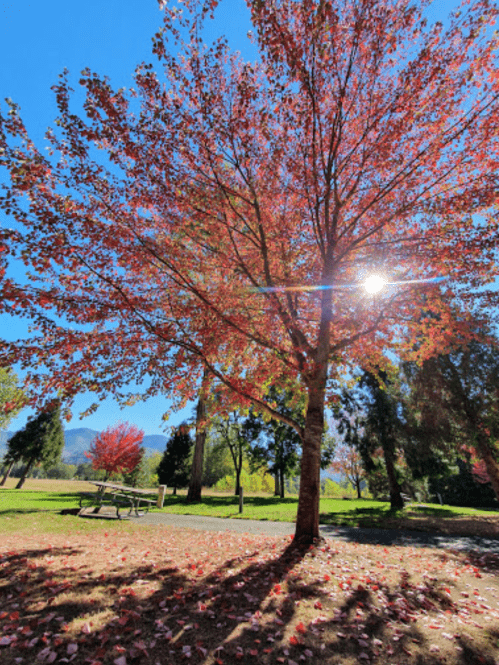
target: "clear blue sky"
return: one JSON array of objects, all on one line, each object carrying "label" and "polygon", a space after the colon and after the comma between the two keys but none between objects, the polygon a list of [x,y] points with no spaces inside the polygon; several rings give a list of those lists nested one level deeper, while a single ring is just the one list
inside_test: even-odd
[{"label": "clear blue sky", "polygon": [[[156,0],[87,0],[83,2],[68,0],[20,0],[0,1],[0,101],[8,96],[21,106],[21,114],[30,135],[38,145],[42,144],[45,132],[56,116],[54,96],[50,89],[63,69],[68,68],[74,89],[78,87],[79,73],[86,67],[110,78],[113,86],[130,88],[133,84],[132,75],[137,64],[145,61],[154,63],[155,59],[151,52],[151,38],[161,26],[162,16]],[[122,410],[111,400],[104,401],[96,413],[82,420],[76,416],[94,401],[93,396],[83,394],[76,400],[73,410],[75,417],[66,427],[87,427],[99,430],[119,420],[127,420],[144,429],[146,434],[163,433],[162,413],[169,411],[170,404],[161,396]],[[245,36],[251,27],[248,13],[244,0],[225,0],[217,10],[215,27],[207,36],[210,40],[217,34],[226,34],[232,47],[241,50],[245,57],[250,58],[255,54]],[[8,339],[14,339],[24,336],[26,324],[4,317],[0,319],[1,336]],[[453,0],[440,0],[427,12],[430,20],[442,20],[457,3]],[[172,414],[167,424],[174,425],[192,414],[192,406],[177,414]],[[26,409],[9,427],[15,430],[23,426],[30,411]],[[1,219],[0,224],[6,224],[7,220]]]},{"label": "clear blue sky", "polygon": [[[46,128],[52,124],[57,114],[51,87],[65,67],[69,70],[73,88],[78,88],[79,73],[86,67],[110,78],[114,87],[132,87],[135,67],[142,62],[157,62],[151,51],[151,39],[162,24],[162,14],[156,0],[87,0],[82,3],[69,0],[14,0],[0,3],[0,100],[10,97],[21,106],[21,114],[30,135],[39,146],[43,141]],[[73,408],[74,418],[66,428],[83,427],[100,430],[119,420],[127,420],[144,429],[146,434],[164,433],[162,414],[169,410],[171,404],[163,397],[157,397],[123,410],[111,399],[104,401],[96,413],[80,421],[78,414],[93,403],[95,395],[83,394],[77,398]],[[249,16],[244,0],[226,0],[217,12],[216,34],[232,34],[231,45],[241,50],[245,49],[246,33],[250,29]],[[27,327],[25,320],[17,321],[4,316],[0,320],[1,336],[9,340],[24,337]],[[192,415],[192,405],[177,414],[172,413],[166,425],[173,425]],[[9,427],[13,431],[23,426],[31,410],[26,409]],[[0,219],[3,225],[9,222]]]}]

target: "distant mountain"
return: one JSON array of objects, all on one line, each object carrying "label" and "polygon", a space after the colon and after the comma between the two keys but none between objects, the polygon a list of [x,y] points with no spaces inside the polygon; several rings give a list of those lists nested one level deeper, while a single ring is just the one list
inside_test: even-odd
[{"label": "distant mountain", "polygon": [[77,464],[90,461],[85,457],[84,452],[88,450],[92,441],[99,433],[98,431],[87,428],[76,428],[74,429],[66,430],[64,434],[65,438],[65,446],[62,457],[66,463]]},{"label": "distant mountain", "polygon": [[145,448],[153,449],[156,451],[164,452],[168,438],[163,435],[146,435],[143,440],[143,444]]},{"label": "distant mountain", "polygon": [[[66,463],[77,464],[88,461],[84,454],[89,448],[92,441],[100,432],[87,428],[67,429],[64,434],[65,438],[65,446],[62,457]],[[146,435],[143,440],[143,445],[148,455],[157,452],[163,452],[166,446],[167,441],[167,437],[162,435]],[[0,459],[5,454],[7,442],[14,433],[10,431],[0,432]]]},{"label": "distant mountain", "polygon": [[[88,461],[84,454],[89,448],[92,441],[99,433],[98,431],[86,428],[77,428],[65,431],[65,448],[63,454],[63,459],[68,463],[76,464]],[[167,441],[167,437],[162,435],[145,435],[143,441],[143,445],[147,455],[158,451],[163,452],[166,446]]]}]

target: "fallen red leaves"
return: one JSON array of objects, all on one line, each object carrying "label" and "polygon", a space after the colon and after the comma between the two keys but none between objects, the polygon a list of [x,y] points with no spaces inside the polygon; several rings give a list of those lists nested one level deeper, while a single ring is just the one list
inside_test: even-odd
[{"label": "fallen red leaves", "polygon": [[137,528],[131,537],[122,526],[113,534],[74,535],[45,538],[24,539],[22,549],[14,550],[14,537],[7,537],[0,547],[0,654],[2,665],[29,662],[49,663],[70,662],[97,665],[171,664],[179,662],[208,665],[253,662],[264,663],[339,662],[345,663],[416,663],[421,656],[436,655],[450,665],[462,661],[463,648],[490,663],[495,646],[491,635],[499,626],[499,593],[495,576],[499,563],[491,554],[483,558],[408,547],[382,548],[357,544],[337,543],[306,551],[289,548],[292,539],[203,533],[185,530]]}]

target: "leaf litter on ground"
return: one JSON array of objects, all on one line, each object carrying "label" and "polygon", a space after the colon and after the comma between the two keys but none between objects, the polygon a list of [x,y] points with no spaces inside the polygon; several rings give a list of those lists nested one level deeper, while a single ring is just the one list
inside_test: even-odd
[{"label": "leaf litter on ground", "polygon": [[387,547],[326,540],[308,548],[294,548],[292,538],[206,532],[164,527],[109,528],[108,532],[77,532],[77,517],[72,534],[5,535],[0,544],[0,661],[4,665],[58,663],[113,665],[197,663],[205,665],[297,663],[426,665],[451,664],[499,665],[499,559],[496,555],[400,546]]}]

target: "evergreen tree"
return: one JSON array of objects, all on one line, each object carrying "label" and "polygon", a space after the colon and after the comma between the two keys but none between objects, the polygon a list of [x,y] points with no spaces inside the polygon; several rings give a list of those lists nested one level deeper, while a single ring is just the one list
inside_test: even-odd
[{"label": "evergreen tree", "polygon": [[485,342],[476,339],[456,346],[451,352],[426,360],[421,367],[406,365],[404,370],[411,388],[411,398],[416,424],[413,430],[419,441],[432,441],[435,456],[459,452],[461,458],[466,451],[474,452],[483,462],[496,497],[499,501],[499,448],[497,444],[499,437],[499,386],[497,380],[499,373],[499,349],[496,340],[492,339]]},{"label": "evergreen tree", "polygon": [[44,411],[35,418],[30,418],[24,428],[16,433],[9,441],[6,460],[10,462],[24,461],[26,465],[23,473],[15,489],[21,488],[34,465],[43,463],[46,468],[59,463],[64,446],[64,430],[61,420],[60,405],[57,401],[55,406]]},{"label": "evergreen tree", "polygon": [[[402,492],[400,467],[397,463],[403,437],[403,421],[401,417],[400,399],[394,395],[392,382],[388,378],[387,372],[381,369],[375,372],[364,370],[355,389],[342,391],[341,406],[337,408],[338,430],[343,436],[346,444],[354,446],[359,452],[368,477],[368,481],[371,491],[378,493],[383,490],[383,478],[387,473],[385,482],[390,496],[391,509],[403,509],[404,503]],[[379,448],[382,452],[384,468],[380,468],[380,459],[377,453]]]},{"label": "evergreen tree", "polygon": [[[284,499],[285,478],[297,473],[300,457],[301,439],[294,428],[281,421],[262,417],[262,415],[251,409],[248,416],[243,423],[243,436],[249,445],[248,452],[251,471],[264,467],[275,477],[275,494]],[[271,386],[268,397],[271,401],[276,403],[281,411],[303,424],[303,401],[293,404],[293,394],[289,391],[279,391]]]},{"label": "evergreen tree", "polygon": [[183,423],[177,429],[167,442],[165,451],[157,470],[159,483],[173,487],[173,493],[177,494],[177,488],[184,487],[189,483],[190,474],[189,459],[193,442],[189,434],[187,424]]}]

